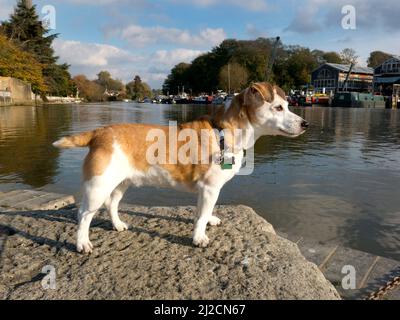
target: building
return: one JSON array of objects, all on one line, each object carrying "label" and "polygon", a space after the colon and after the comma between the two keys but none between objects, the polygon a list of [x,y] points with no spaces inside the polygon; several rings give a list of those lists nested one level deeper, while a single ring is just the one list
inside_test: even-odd
[{"label": "building", "polygon": [[374,92],[381,94],[387,98],[388,103],[387,107],[400,107],[400,57],[394,56],[375,68],[374,75]]},{"label": "building", "polygon": [[[337,90],[342,90],[351,65],[328,63],[324,63],[312,72],[311,77],[312,84],[314,88],[315,93],[324,93],[331,94]],[[371,91],[373,86],[374,70],[371,68],[366,67],[354,66],[344,89],[346,91],[364,92]]]},{"label": "building", "polygon": [[0,105],[23,104],[32,103],[32,93],[30,84],[18,79],[9,77],[0,77]]}]

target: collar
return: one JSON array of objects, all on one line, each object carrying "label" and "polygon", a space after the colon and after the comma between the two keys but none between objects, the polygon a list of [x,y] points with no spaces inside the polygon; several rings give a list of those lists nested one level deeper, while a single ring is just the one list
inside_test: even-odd
[{"label": "collar", "polygon": [[[232,165],[235,161],[235,157],[232,157],[229,162],[231,163],[225,163],[225,142],[224,129],[217,124],[214,119],[211,119],[210,122],[213,129],[217,129],[218,133],[216,134],[216,138],[219,143],[221,157],[219,161],[220,164],[223,169],[232,169]],[[246,149],[243,149],[243,157],[245,160],[246,156]],[[242,163],[245,164],[245,163],[246,162]]]}]

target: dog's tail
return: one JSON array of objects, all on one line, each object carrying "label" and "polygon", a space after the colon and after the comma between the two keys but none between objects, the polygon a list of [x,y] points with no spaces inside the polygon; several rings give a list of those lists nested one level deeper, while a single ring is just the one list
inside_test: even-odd
[{"label": "dog's tail", "polygon": [[53,143],[53,146],[59,148],[68,148],[85,147],[89,146],[94,136],[94,131],[88,131],[90,132],[85,132],[75,135],[64,137]]}]

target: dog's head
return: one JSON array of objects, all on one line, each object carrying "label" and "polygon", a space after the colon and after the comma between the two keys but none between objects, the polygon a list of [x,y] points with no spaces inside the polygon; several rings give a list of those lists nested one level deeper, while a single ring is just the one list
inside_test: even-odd
[{"label": "dog's head", "polygon": [[243,92],[243,103],[248,117],[252,124],[259,130],[262,135],[279,135],[289,137],[296,137],[304,133],[308,127],[308,122],[299,116],[289,110],[288,105],[284,91],[278,87],[265,82],[253,84]]}]

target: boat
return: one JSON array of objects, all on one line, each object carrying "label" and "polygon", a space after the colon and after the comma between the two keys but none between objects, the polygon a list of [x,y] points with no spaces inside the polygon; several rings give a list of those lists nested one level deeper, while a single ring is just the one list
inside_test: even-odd
[{"label": "boat", "polygon": [[292,95],[287,98],[288,100],[289,105],[292,106],[298,107],[299,106],[312,106],[313,102],[312,97],[308,95],[303,95],[297,94],[299,95]]},{"label": "boat", "polygon": [[330,96],[326,94],[314,94],[312,97],[312,104],[325,105],[329,105],[330,101]]},{"label": "boat", "polygon": [[217,96],[213,98],[212,103],[214,105],[223,105],[225,101],[225,97],[221,96]]},{"label": "boat", "polygon": [[385,108],[386,106],[385,98],[380,95],[376,95],[372,93],[368,93],[349,91],[351,92],[345,91],[346,86],[353,68],[355,64],[351,64],[349,71],[341,89],[337,85],[337,90],[333,98],[331,105],[333,107],[361,108]]},{"label": "boat", "polygon": [[349,92],[338,92],[334,95],[331,106],[334,107],[362,108],[385,108],[386,104],[384,96],[379,95],[375,95],[371,93]]},{"label": "boat", "polygon": [[195,96],[192,100],[192,104],[211,104],[213,99],[212,96],[204,95],[196,97]]}]

